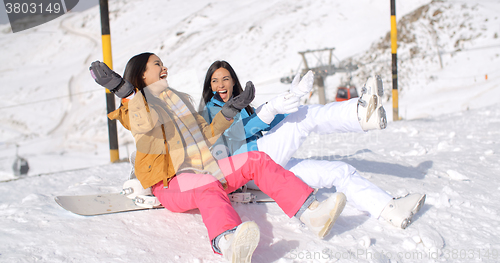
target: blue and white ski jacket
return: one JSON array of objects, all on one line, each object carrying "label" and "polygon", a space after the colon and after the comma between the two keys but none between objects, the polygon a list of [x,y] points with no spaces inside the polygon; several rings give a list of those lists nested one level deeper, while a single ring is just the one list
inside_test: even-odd
[{"label": "blue and white ski jacket", "polygon": [[[273,121],[269,124],[264,123],[255,113],[251,115],[244,109],[234,117],[234,122],[223,134],[213,146],[223,144],[229,149],[229,156],[250,151],[258,151],[257,139],[263,136],[262,131],[268,131],[284,119],[287,115],[281,114],[276,115]],[[221,109],[224,103],[216,93],[205,107],[204,111],[201,114],[207,122],[210,122]]]}]

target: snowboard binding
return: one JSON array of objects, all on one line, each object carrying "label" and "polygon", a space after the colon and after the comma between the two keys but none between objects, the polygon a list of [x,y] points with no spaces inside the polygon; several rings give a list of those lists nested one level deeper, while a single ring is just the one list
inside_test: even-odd
[{"label": "snowboard binding", "polygon": [[141,207],[148,208],[156,208],[161,206],[161,204],[157,198],[152,194],[151,188],[144,189],[138,179],[130,179],[125,182],[123,186],[123,190],[119,193],[126,196],[134,201],[136,205]]}]

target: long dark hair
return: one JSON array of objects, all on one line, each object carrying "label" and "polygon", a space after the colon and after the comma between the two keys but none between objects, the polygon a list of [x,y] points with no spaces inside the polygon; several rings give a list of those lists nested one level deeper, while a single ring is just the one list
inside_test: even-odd
[{"label": "long dark hair", "polygon": [[[214,96],[211,85],[211,79],[214,72],[220,68],[224,68],[229,71],[230,75],[234,82],[233,92],[232,96],[234,97],[237,96],[243,92],[243,89],[237,76],[234,70],[228,62],[218,60],[213,63],[209,68],[206,74],[203,87],[202,95],[202,99],[199,105],[199,112],[203,111],[205,106],[212,98]],[[249,104],[245,109],[249,115],[253,114],[254,112],[253,108]]]},{"label": "long dark hair", "polygon": [[[146,85],[142,76],[146,70],[147,63],[150,56],[155,55],[152,53],[146,52],[133,56],[127,63],[124,73],[124,78],[130,82],[135,88],[143,94],[144,98],[146,98],[144,89]],[[169,87],[169,89],[179,96],[182,100],[185,103],[192,113],[196,112],[193,106],[192,102],[192,98],[187,94],[176,90]],[[153,96],[148,96],[146,97],[150,98]],[[149,102],[157,104],[151,101]]]}]

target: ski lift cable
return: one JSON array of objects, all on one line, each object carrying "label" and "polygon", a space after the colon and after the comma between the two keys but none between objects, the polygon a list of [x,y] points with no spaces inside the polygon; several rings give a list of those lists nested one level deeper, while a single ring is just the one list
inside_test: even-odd
[{"label": "ski lift cable", "polygon": [[61,99],[67,98],[71,98],[73,96],[78,95],[82,95],[88,93],[96,92],[98,91],[102,91],[102,89],[94,89],[96,90],[85,91],[77,93],[72,94],[70,95],[66,95],[50,98],[34,101],[21,103],[19,104],[12,105],[1,107],[0,106],[0,110],[9,108],[13,108],[23,106],[30,105],[38,103],[44,102]]},{"label": "ski lift cable", "polygon": [[340,64],[341,61],[337,56],[336,57],[332,51],[332,55],[336,60],[337,58],[337,60]]},{"label": "ski lift cable", "polygon": [[72,172],[86,170],[90,168],[101,167],[103,167],[108,165],[110,164],[104,164],[100,165],[97,165],[89,167],[85,167],[70,169],[60,171],[48,172],[31,175],[17,177],[5,180],[0,180],[0,183],[5,183],[22,179],[27,179],[39,177],[48,175],[52,175],[62,173]]},{"label": "ski lift cable", "polygon": [[0,148],[0,150],[6,150],[16,148],[16,155],[19,148],[20,148],[31,145],[36,144],[42,143],[46,141],[53,140],[53,137],[46,136],[46,134],[40,134],[40,136],[36,136],[35,138],[15,138],[5,141],[0,141],[0,146],[2,146],[2,148]]},{"label": "ski lift cable", "polygon": [[311,52],[312,54],[316,59],[316,67],[320,66],[317,64],[320,63],[321,63],[321,59],[317,56],[316,52]]}]

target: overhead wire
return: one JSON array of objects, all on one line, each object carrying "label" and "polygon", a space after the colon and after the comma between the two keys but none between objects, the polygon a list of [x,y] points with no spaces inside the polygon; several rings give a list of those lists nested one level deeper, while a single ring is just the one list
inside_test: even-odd
[{"label": "overhead wire", "polygon": [[102,89],[94,89],[96,90],[85,91],[72,94],[55,97],[44,99],[34,101],[26,102],[25,102],[18,104],[11,105],[0,107],[0,110],[5,109],[18,107],[23,106],[30,105],[38,103],[61,99],[70,98],[73,96],[87,94],[87,93],[98,92],[96,91],[102,92]]}]

